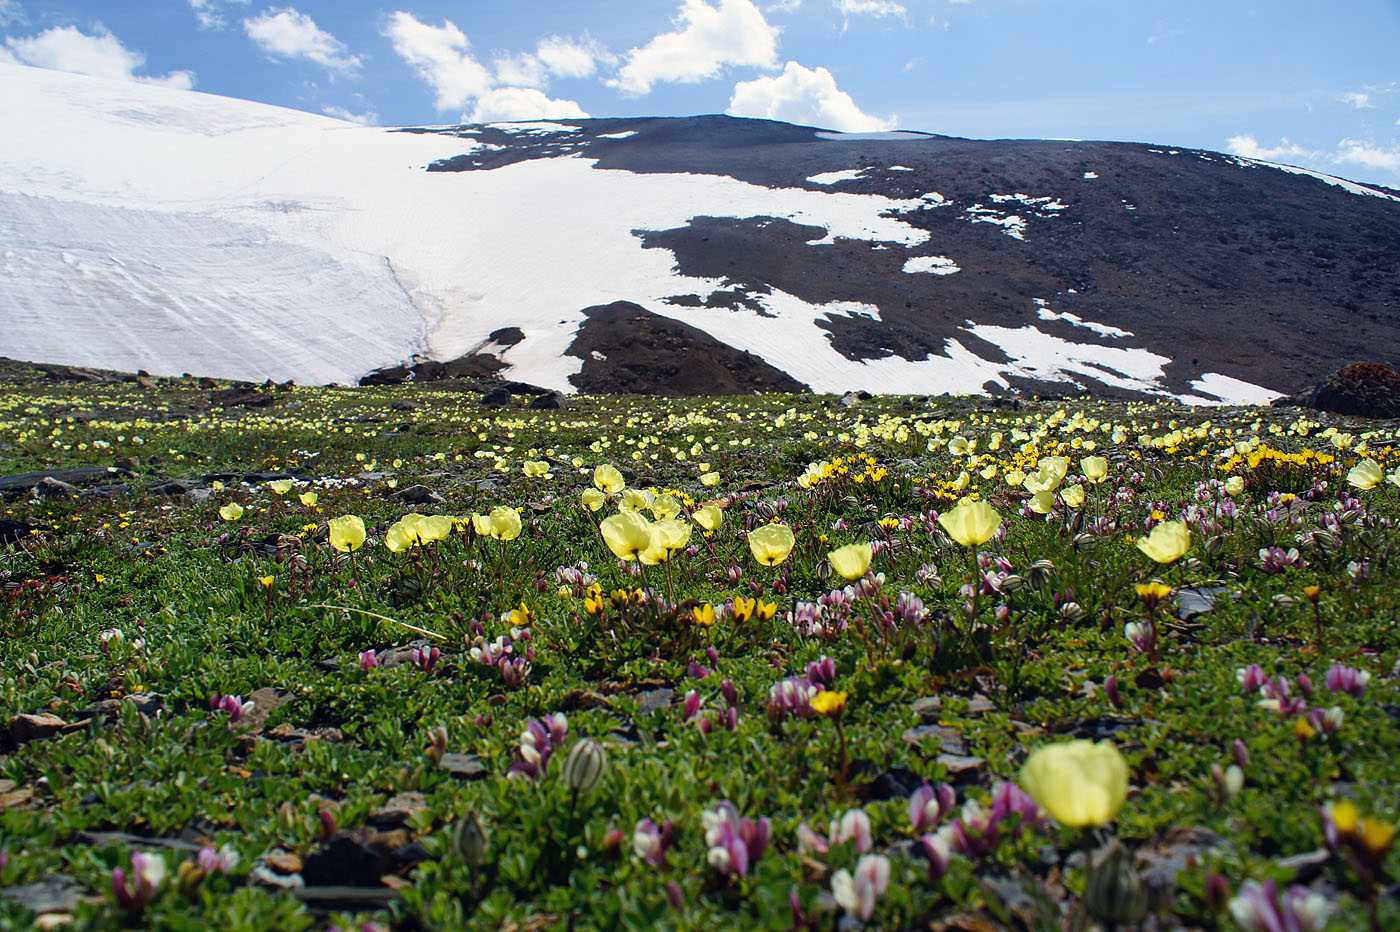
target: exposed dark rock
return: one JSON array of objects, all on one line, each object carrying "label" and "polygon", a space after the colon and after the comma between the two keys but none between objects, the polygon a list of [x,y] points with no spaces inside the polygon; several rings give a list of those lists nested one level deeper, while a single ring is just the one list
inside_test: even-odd
[{"label": "exposed dark rock", "polygon": [[45,476],[33,487],[33,494],[39,498],[48,499],[60,499],[77,497],[78,489],[73,485],[50,476]]},{"label": "exposed dark rock", "polygon": [[483,393],[480,400],[482,405],[489,407],[502,407],[511,405],[513,401],[511,393],[505,386],[496,386]]},{"label": "exposed dark rock", "polygon": [[50,713],[19,714],[11,720],[9,726],[10,737],[16,742],[20,744],[49,737],[63,730],[69,724],[63,719]]},{"label": "exposed dark rock", "polygon": [[0,519],[0,546],[8,546],[18,542],[26,540],[38,533],[50,532],[52,528],[14,519]]},{"label": "exposed dark rock", "polygon": [[556,410],[565,408],[566,404],[564,396],[558,392],[551,392],[539,395],[532,399],[527,408],[537,410]]},{"label": "exposed dark rock", "polygon": [[1336,414],[1375,418],[1400,418],[1400,372],[1384,365],[1373,363],[1356,363],[1342,368],[1330,374],[1312,390],[1306,403],[1308,407]]},{"label": "exposed dark rock", "polygon": [[569,380],[583,392],[677,396],[702,394],[727,395],[755,392],[805,392],[808,388],[753,354],[734,349],[700,330],[682,322],[651,313],[637,304],[623,301],[584,309],[586,317],[567,353],[583,360],[582,370]]},{"label": "exposed dark rock", "polygon": [[276,400],[273,394],[249,387],[248,388],[235,386],[227,389],[213,391],[210,395],[210,405],[220,407],[265,407],[270,405]]},{"label": "exposed dark rock", "polygon": [[378,886],[382,875],[392,870],[393,865],[368,845],[374,833],[366,828],[353,832],[339,832],[321,849],[305,858],[301,874],[308,886],[350,886],[357,887]]},{"label": "exposed dark rock", "polygon": [[394,493],[394,498],[403,503],[415,505],[444,505],[446,501],[442,496],[423,485],[414,485]]}]

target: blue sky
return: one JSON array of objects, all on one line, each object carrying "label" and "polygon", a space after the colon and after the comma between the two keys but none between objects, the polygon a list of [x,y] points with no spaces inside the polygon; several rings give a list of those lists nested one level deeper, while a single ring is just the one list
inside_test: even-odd
[{"label": "blue sky", "polygon": [[1299,165],[1357,180],[1400,187],[1400,0],[1347,0],[1341,3],[1217,0],[539,0],[387,0],[386,4],[297,0],[291,6],[255,0],[0,0],[0,60],[179,86],[383,125],[437,124],[484,120],[716,113],[768,117],[852,131],[895,127],[974,137],[1043,137],[1127,140],[1220,150]]}]

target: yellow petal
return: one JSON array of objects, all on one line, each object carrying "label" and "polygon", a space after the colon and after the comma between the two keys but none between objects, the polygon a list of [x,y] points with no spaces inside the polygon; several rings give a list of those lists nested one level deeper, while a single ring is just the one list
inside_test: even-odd
[{"label": "yellow petal", "polygon": [[708,531],[714,531],[721,526],[723,519],[723,511],[717,504],[709,504],[697,510],[692,516],[696,523]]},{"label": "yellow petal", "polygon": [[954,508],[941,514],[938,519],[938,523],[951,538],[962,546],[977,546],[991,539],[1001,525],[1001,516],[983,500],[974,502],[969,499],[962,499]]},{"label": "yellow petal", "polygon": [[603,520],[600,524],[600,531],[605,542],[614,555],[623,560],[634,560],[652,544],[653,533],[649,522],[641,515],[635,512],[620,512]]},{"label": "yellow petal", "polygon": [[828,559],[833,569],[849,581],[863,577],[869,568],[874,554],[870,543],[853,543],[828,553]]},{"label": "yellow petal", "polygon": [[1165,564],[1174,562],[1184,556],[1190,546],[1190,533],[1185,521],[1170,521],[1157,524],[1148,535],[1137,542],[1137,547],[1154,561]]},{"label": "yellow petal", "polygon": [[593,479],[595,487],[606,493],[615,493],[620,491],[625,487],[625,482],[620,472],[614,465],[601,465],[595,469]]},{"label": "yellow petal", "polygon": [[492,510],[490,517],[490,535],[498,540],[507,541],[517,538],[521,532],[522,526],[520,515],[515,509],[508,506],[498,506]]},{"label": "yellow petal", "polygon": [[336,550],[342,552],[350,552],[358,549],[363,545],[366,535],[364,523],[360,517],[353,515],[347,515],[333,519],[328,522],[329,538],[331,546]]}]

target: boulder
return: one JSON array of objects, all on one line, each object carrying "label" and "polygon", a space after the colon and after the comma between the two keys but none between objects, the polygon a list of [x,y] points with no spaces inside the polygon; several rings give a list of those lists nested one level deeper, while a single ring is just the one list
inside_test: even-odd
[{"label": "boulder", "polygon": [[1330,374],[1317,385],[1308,397],[1306,405],[1317,410],[1338,414],[1371,418],[1400,418],[1400,372],[1384,365],[1373,363],[1356,363],[1342,368]]}]

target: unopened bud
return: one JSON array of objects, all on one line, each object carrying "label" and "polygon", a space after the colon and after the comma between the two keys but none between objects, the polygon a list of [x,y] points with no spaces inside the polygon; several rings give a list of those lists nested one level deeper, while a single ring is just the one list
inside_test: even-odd
[{"label": "unopened bud", "polygon": [[570,750],[563,767],[563,778],[570,788],[581,793],[590,792],[599,784],[607,769],[606,753],[600,744],[592,738],[583,738],[576,742]]},{"label": "unopened bud", "polygon": [[1216,535],[1207,539],[1204,545],[1204,551],[1207,557],[1213,560],[1216,560],[1223,556],[1226,544],[1224,537]]},{"label": "unopened bud", "polygon": [[672,908],[677,912],[683,912],[685,905],[684,895],[679,885],[673,881],[669,881],[665,886],[665,891],[667,899]]},{"label": "unopened bud", "polygon": [[489,860],[491,851],[491,840],[489,830],[476,811],[470,811],[457,821],[452,834],[452,852],[461,861],[471,867],[481,866]]},{"label": "unopened bud", "polygon": [[1064,603],[1060,608],[1059,613],[1062,620],[1068,623],[1076,623],[1084,619],[1086,612],[1080,604],[1074,601],[1070,601]]},{"label": "unopened bud", "polygon": [[1242,769],[1248,767],[1249,761],[1249,755],[1248,750],[1243,740],[1236,738],[1233,743],[1232,750],[1235,763]]},{"label": "unopened bud", "polygon": [[1091,915],[1103,922],[1117,924],[1138,923],[1147,913],[1148,898],[1140,877],[1133,864],[1131,856],[1118,840],[1114,839],[1092,857],[1084,896],[1085,905]]},{"label": "unopened bud", "polygon": [[1000,590],[1004,592],[1012,592],[1023,587],[1026,582],[1025,578],[1021,576],[1013,574],[1009,574],[1001,579],[999,586]]},{"label": "unopened bud", "polygon": [[1122,697],[1119,690],[1117,676],[1111,674],[1104,680],[1104,690],[1111,703],[1116,707],[1122,708],[1123,703]]},{"label": "unopened bud", "polygon": [[321,837],[323,842],[329,842],[335,834],[337,830],[337,821],[333,813],[327,809],[321,808],[318,812],[318,819],[321,825],[322,835]]},{"label": "unopened bud", "polygon": [[1045,559],[1034,561],[1027,569],[1026,576],[1029,583],[1037,588],[1042,588],[1048,585],[1055,573],[1055,567],[1052,561]]}]

